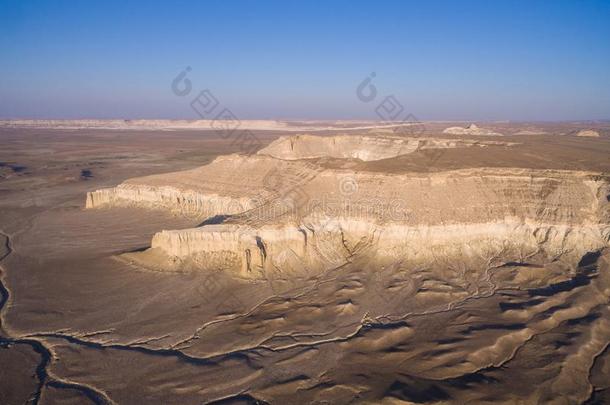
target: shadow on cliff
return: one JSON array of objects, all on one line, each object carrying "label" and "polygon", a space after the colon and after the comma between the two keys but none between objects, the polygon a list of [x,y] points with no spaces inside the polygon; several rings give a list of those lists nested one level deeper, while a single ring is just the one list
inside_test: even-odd
[{"label": "shadow on cliff", "polygon": [[201,227],[207,225],[216,225],[224,223],[225,221],[231,217],[231,215],[215,215],[215,216],[208,218],[198,225],[197,226],[197,227]]}]

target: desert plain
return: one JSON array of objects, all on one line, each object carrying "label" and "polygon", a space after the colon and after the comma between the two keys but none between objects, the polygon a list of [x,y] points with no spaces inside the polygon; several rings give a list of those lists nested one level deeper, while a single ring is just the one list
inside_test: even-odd
[{"label": "desert plain", "polygon": [[543,122],[421,123],[244,121],[238,130],[227,132],[205,122],[174,121],[0,121],[0,404],[204,404],[600,404],[610,402],[610,127],[607,122]]}]

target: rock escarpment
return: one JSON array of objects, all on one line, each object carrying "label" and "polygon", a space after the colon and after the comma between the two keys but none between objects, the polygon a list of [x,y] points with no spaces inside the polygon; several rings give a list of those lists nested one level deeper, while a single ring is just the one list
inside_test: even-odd
[{"label": "rock escarpment", "polygon": [[218,157],[209,165],[186,171],[131,179],[115,187],[93,191],[87,194],[86,208],[97,208],[105,206],[140,206],[148,208],[160,208],[183,214],[206,217],[216,215],[238,213],[252,208],[278,194],[298,193],[302,187],[324,170],[318,165],[300,160],[331,157],[340,159],[351,158],[367,161],[391,158],[424,149],[439,149],[467,147],[510,146],[514,143],[505,142],[437,139],[431,138],[409,138],[357,136],[318,137],[308,135],[282,137],[261,150],[254,156],[232,155]]},{"label": "rock escarpment", "polygon": [[300,135],[288,137],[281,137],[268,146],[259,151],[258,154],[272,156],[277,158],[290,160],[318,158],[323,157],[359,159],[365,161],[381,160],[411,153],[424,149],[440,149],[477,146],[482,147],[493,145],[509,145],[509,143],[451,139],[427,138],[392,137],[366,136],[351,136],[347,135],[330,137],[322,137],[307,135]]},{"label": "rock escarpment", "polygon": [[600,133],[594,130],[582,130],[577,133],[577,136],[582,137],[600,137]]},{"label": "rock escarpment", "polygon": [[461,127],[450,127],[446,129],[442,132],[446,134],[459,135],[473,135],[480,136],[478,135],[487,136],[502,136],[503,134],[487,129],[481,128],[474,124],[472,124],[465,128]]},{"label": "rock escarpment", "polygon": [[216,158],[211,164],[194,169],[180,172],[142,177],[128,180],[116,187],[97,190],[87,194],[86,208],[93,208],[119,206],[134,206],[164,209],[175,213],[204,218],[220,214],[232,214],[245,211],[256,206],[256,199],[261,197],[260,192],[267,187],[264,183],[270,183],[277,180],[268,173],[291,173],[301,170],[301,166],[287,162],[278,162],[274,159],[264,156],[252,156],[230,155]]},{"label": "rock escarpment", "polygon": [[386,176],[361,174],[355,178],[359,185],[358,191],[349,197],[333,194],[331,190],[340,182],[340,174],[332,171],[323,173],[304,188],[309,192],[318,191],[300,211],[289,204],[282,211],[268,203],[230,219],[226,224],[183,230],[159,232],[153,239],[152,247],[170,257],[174,266],[216,269],[223,266],[244,277],[262,277],[277,270],[301,273],[325,270],[348,263],[356,256],[365,256],[373,263],[409,262],[413,267],[428,267],[445,260],[468,264],[473,267],[482,266],[486,260],[506,258],[518,262],[530,256],[541,255],[575,265],[584,252],[600,249],[608,244],[610,234],[607,181],[590,174],[524,172],[483,170],[443,173],[427,176]]},{"label": "rock escarpment", "polygon": [[174,187],[166,186],[157,187],[153,186],[127,183],[113,188],[101,189],[87,194],[86,208],[95,208],[103,206],[138,206],[142,207],[166,209],[175,213],[191,216],[204,217],[213,216],[220,213],[231,214],[239,213],[254,207],[255,202],[247,197],[243,198],[208,194],[193,190],[185,190]]},{"label": "rock escarpment", "polygon": [[162,262],[160,267],[168,266],[175,270],[201,269],[210,270],[226,269],[241,277],[264,278],[276,272],[303,275],[317,273],[347,264],[359,257],[365,257],[371,266],[389,265],[398,262],[414,268],[433,268],[444,263],[457,263],[475,270],[490,264],[499,265],[510,262],[518,263],[535,256],[550,260],[560,260],[569,265],[576,265],[584,252],[597,250],[606,246],[610,238],[610,228],[606,226],[571,226],[536,223],[521,223],[517,221],[501,221],[493,223],[432,226],[382,225],[357,219],[317,220],[306,218],[302,224],[253,227],[230,224],[205,226],[201,228],[161,232],[155,235],[152,242],[152,249],[163,253],[172,261]]},{"label": "rock escarpment", "polygon": [[[94,191],[87,196],[87,208],[129,205],[163,209],[204,219],[220,215],[223,223],[190,229],[161,231],[154,236],[148,252],[125,255],[127,259],[162,270],[225,270],[242,277],[265,278],[272,274],[310,274],[328,270],[363,258],[372,267],[401,262],[416,268],[437,266],[441,263],[457,263],[478,271],[507,262],[525,262],[528,257],[541,257],[550,262],[558,261],[574,267],[584,253],[606,247],[610,238],[609,179],[600,173],[525,169],[469,169],[430,173],[385,174],[333,168],[303,159],[321,155],[327,147],[331,156],[344,152],[349,157],[357,148],[350,150],[344,137],[314,139],[292,139],[280,139],[254,156],[231,155],[218,158],[209,165],[187,171],[132,179],[112,189]],[[398,151],[410,150],[409,140],[399,143],[392,139],[357,139],[353,145],[372,145],[367,158],[381,158],[387,145],[396,145]]]}]

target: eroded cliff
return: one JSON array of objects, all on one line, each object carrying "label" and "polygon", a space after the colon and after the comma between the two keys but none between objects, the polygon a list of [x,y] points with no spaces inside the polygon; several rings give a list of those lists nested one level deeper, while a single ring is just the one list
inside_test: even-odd
[{"label": "eroded cliff", "polygon": [[[274,273],[316,274],[364,257],[371,266],[403,261],[414,267],[428,267],[447,262],[458,262],[480,271],[503,262],[521,262],[534,255],[574,266],[584,253],[607,247],[610,233],[609,181],[602,173],[548,170],[483,168],[429,173],[410,173],[390,174],[352,171],[348,168],[330,168],[319,161],[304,159],[322,155],[328,147],[330,157],[351,157],[352,150],[345,148],[346,136],[336,138],[282,138],[254,156],[232,155],[218,158],[209,165],[182,172],[132,179],[112,189],[99,190],[88,195],[87,207],[130,205],[164,209],[202,219],[217,217],[216,224],[185,230],[168,230],[155,234],[148,252],[125,255],[125,258],[156,269],[182,271],[223,269],[241,277],[264,278]],[[381,158],[382,153],[407,153],[411,141],[398,142],[394,139],[372,139],[356,137],[352,144],[362,148],[374,144],[366,158]],[[420,139],[414,147],[427,147]],[[394,151],[386,145],[397,145]]]}]

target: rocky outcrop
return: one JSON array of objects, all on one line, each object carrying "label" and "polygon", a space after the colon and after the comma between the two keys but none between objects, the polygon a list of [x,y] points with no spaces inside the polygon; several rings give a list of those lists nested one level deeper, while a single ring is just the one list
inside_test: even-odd
[{"label": "rocky outcrop", "polygon": [[[523,262],[527,256],[541,255],[575,265],[584,252],[607,247],[610,234],[609,186],[605,177],[592,173],[583,173],[505,169],[479,169],[429,174],[388,175],[367,173],[349,174],[357,186],[353,194],[343,195],[337,191],[346,172],[327,170],[303,186],[302,194],[309,195],[307,203],[299,209],[289,205],[282,211],[268,201],[219,225],[210,225],[186,230],[164,231],[154,235],[151,252],[134,255],[142,263],[167,270],[222,269],[243,277],[263,278],[276,272],[315,273],[340,266],[360,257],[375,265],[400,261],[416,267],[431,266],[441,260],[481,269],[487,260]],[[153,260],[146,262],[151,253],[155,254]]]},{"label": "rocky outcrop", "polygon": [[[337,182],[351,176],[351,172],[332,171],[327,175],[322,173],[328,170],[323,167],[304,160],[318,157],[355,158],[367,161],[389,158],[423,149],[438,149],[464,147],[486,147],[494,145],[510,146],[514,143],[487,141],[373,137],[369,136],[349,136],[327,137],[297,136],[281,138],[252,156],[232,155],[218,157],[211,164],[186,171],[130,179],[115,187],[88,192],[86,200],[86,208],[94,208],[120,206],[133,206],[162,209],[198,218],[239,213],[256,207],[269,200],[286,197],[306,201],[317,192],[318,188],[326,189],[327,181],[337,187]],[[365,175],[361,181],[394,181],[395,177]]]},{"label": "rocky outcrop", "polygon": [[124,258],[156,269],[179,271],[224,270],[246,278],[264,278],[277,272],[310,274],[338,267],[355,260],[364,260],[373,267],[402,261],[416,267],[427,267],[440,263],[460,263],[467,267],[481,269],[507,261],[519,262],[536,255],[575,266],[584,253],[607,246],[610,236],[610,180],[602,173],[508,168],[465,169],[432,173],[405,173],[355,172],[339,164],[323,165],[305,159],[328,154],[336,159],[357,156],[365,159],[381,159],[386,153],[400,153],[427,147],[450,147],[459,143],[425,139],[380,139],[373,137],[348,137],[320,138],[300,136],[280,139],[254,156],[229,155],[218,158],[208,165],[187,171],[131,179],[114,188],[95,191],[87,195],[87,208],[110,206],[134,206],[162,209],[203,219],[220,216],[222,222],[191,229],[162,231],[156,234],[148,252],[126,254]]},{"label": "rocky outcrop", "polygon": [[521,169],[468,169],[435,173],[417,173],[391,174],[364,172],[355,173],[345,169],[319,169],[301,161],[284,161],[262,156],[247,157],[231,156],[217,159],[214,163],[194,170],[132,179],[114,188],[95,191],[87,195],[87,208],[109,206],[139,206],[164,209],[198,217],[240,213],[253,209],[247,219],[259,217],[271,222],[280,215],[270,202],[284,199],[289,207],[291,201],[296,205],[294,215],[306,216],[312,212],[325,213],[332,217],[338,210],[345,210],[351,216],[372,218],[383,221],[403,221],[413,225],[457,223],[488,222],[510,217],[571,225],[586,222],[598,222],[607,216],[607,178],[596,173]]},{"label": "rocky outcrop", "polygon": [[577,136],[582,137],[598,137],[600,136],[599,132],[598,132],[594,130],[582,130],[577,133]]},{"label": "rocky outcrop", "polygon": [[553,225],[512,220],[489,223],[426,226],[410,226],[402,224],[382,225],[364,220],[351,218],[325,219],[306,218],[300,224],[268,226],[258,228],[236,225],[212,225],[187,230],[163,231],[155,235],[152,242],[152,250],[161,251],[170,260],[155,264],[175,270],[199,269],[212,271],[222,269],[246,278],[264,278],[277,271],[298,274],[311,274],[338,267],[364,256],[371,266],[380,266],[398,262],[408,264],[412,268],[429,268],[445,263],[459,263],[474,270],[511,261],[522,262],[535,255],[541,255],[553,261],[560,260],[574,267],[585,252],[597,250],[607,246],[610,240],[610,225],[577,226]]},{"label": "rocky outcrop", "polygon": [[457,127],[451,127],[447,128],[442,132],[445,134],[458,135],[495,136],[502,136],[503,134],[487,129],[481,128],[474,124],[472,124],[465,128],[456,126]]},{"label": "rocky outcrop", "polygon": [[510,145],[509,143],[497,142],[487,142],[468,140],[428,138],[390,137],[370,136],[348,136],[320,137],[308,135],[299,135],[288,137],[281,137],[266,147],[260,150],[258,154],[271,156],[281,159],[295,160],[300,159],[308,159],[324,157],[359,159],[365,161],[371,161],[385,159],[407,154],[424,149],[439,149],[477,146],[482,147],[493,145]]},{"label": "rocky outcrop", "polygon": [[153,209],[164,209],[174,213],[197,218],[214,216],[223,213],[228,215],[242,212],[255,207],[254,200],[246,197],[242,198],[235,198],[213,194],[205,194],[190,190],[183,190],[167,186],[158,187],[134,184],[122,184],[113,188],[102,189],[87,193],[85,208],[94,208],[106,206],[115,207],[121,207],[135,206]]},{"label": "rocky outcrop", "polygon": [[130,179],[116,187],[98,190],[87,193],[86,208],[97,208],[119,206],[135,206],[145,208],[165,209],[175,213],[199,218],[223,214],[231,214],[245,211],[257,205],[257,201],[263,198],[269,198],[272,189],[290,186],[285,178],[280,180],[280,172],[285,176],[305,176],[310,167],[306,165],[280,161],[266,156],[253,156],[230,155],[217,158],[211,164],[194,169],[174,173],[162,174]]}]

